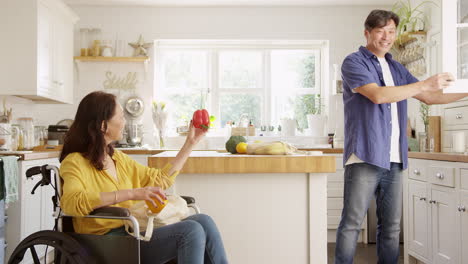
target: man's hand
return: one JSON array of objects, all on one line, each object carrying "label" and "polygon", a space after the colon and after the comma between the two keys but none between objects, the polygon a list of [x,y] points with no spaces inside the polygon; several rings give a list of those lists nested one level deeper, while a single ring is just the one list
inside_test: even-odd
[{"label": "man's hand", "polygon": [[444,72],[446,73],[442,73],[436,74],[430,77],[423,81],[423,88],[422,86],[423,91],[427,91],[432,92],[440,90],[449,87],[454,80],[454,76],[450,73]]}]

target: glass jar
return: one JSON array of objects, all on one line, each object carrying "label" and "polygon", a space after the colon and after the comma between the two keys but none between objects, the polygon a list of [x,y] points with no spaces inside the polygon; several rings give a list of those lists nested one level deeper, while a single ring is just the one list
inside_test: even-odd
[{"label": "glass jar", "polygon": [[428,147],[427,142],[428,138],[426,133],[424,132],[420,132],[418,133],[419,143],[419,148],[420,152],[425,152],[429,150]]},{"label": "glass jar", "polygon": [[89,29],[87,28],[81,28],[80,31],[80,56],[89,56],[89,39],[88,41],[89,33]]},{"label": "glass jar", "polygon": [[19,124],[23,132],[23,149],[27,150],[31,150],[34,146],[34,127],[33,118],[28,117],[24,117],[18,119]]}]

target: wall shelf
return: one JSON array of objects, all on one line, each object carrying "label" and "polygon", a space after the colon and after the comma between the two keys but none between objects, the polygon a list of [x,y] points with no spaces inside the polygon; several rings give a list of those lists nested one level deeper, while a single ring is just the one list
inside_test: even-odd
[{"label": "wall shelf", "polygon": [[421,36],[426,36],[427,32],[425,31],[418,31],[414,32],[406,32],[397,38],[396,43],[400,46],[404,46],[416,40],[418,35]]},{"label": "wall shelf", "polygon": [[149,57],[110,57],[96,56],[98,57],[90,56],[75,56],[74,59],[75,61],[92,62],[145,62],[149,61]]},{"label": "wall shelf", "polygon": [[144,71],[144,79],[146,80],[148,68],[148,63],[150,59],[149,57],[114,57],[94,56],[73,56],[74,60],[77,67],[77,73],[76,71],[78,82],[80,79],[80,69],[83,63],[92,62],[118,63],[122,62],[125,63],[129,62],[132,63],[143,63]]}]

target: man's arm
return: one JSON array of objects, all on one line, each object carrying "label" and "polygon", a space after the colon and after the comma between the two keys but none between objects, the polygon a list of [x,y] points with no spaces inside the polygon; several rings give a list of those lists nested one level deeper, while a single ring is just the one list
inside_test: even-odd
[{"label": "man's arm", "polygon": [[365,96],[375,104],[390,103],[397,102],[408,98],[415,97],[423,93],[430,92],[441,92],[441,90],[447,88],[449,85],[451,80],[453,79],[449,73],[443,73],[432,76],[425,80],[406,85],[398,86],[379,86],[375,83],[368,84],[355,88],[355,91]]},{"label": "man's arm", "polygon": [[441,89],[440,91],[430,92],[423,92],[412,97],[414,98],[429,105],[432,104],[445,104],[453,102],[468,96],[468,93],[452,93],[444,94]]}]

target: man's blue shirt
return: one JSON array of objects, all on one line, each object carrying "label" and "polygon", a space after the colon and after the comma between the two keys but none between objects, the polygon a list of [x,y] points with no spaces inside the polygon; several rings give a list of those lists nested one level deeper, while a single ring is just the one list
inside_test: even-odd
[{"label": "man's blue shirt", "polygon": [[[385,86],[382,69],[376,56],[366,48],[361,46],[358,51],[351,54],[346,57],[342,65],[343,91],[345,130],[344,154],[343,164],[345,164],[353,152],[360,159],[365,162],[386,169],[390,169],[390,152],[392,124],[391,123],[391,103],[375,104],[366,97],[358,93],[353,93],[352,89],[371,83],[375,83],[379,86]],[[400,132],[400,138],[401,160],[403,164],[403,168],[406,169],[408,161],[408,146],[406,134],[407,118],[407,100],[397,101],[398,109],[398,116]],[[392,59],[391,54],[387,53],[385,57],[391,72],[395,86],[399,86],[413,83],[418,81],[403,65]]]}]

